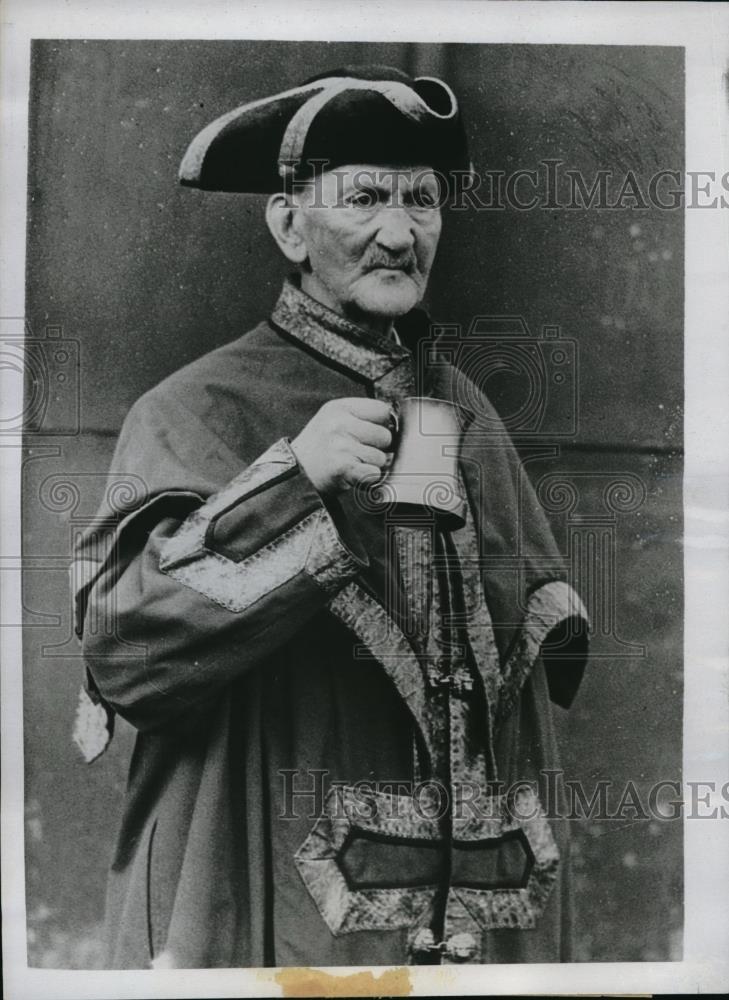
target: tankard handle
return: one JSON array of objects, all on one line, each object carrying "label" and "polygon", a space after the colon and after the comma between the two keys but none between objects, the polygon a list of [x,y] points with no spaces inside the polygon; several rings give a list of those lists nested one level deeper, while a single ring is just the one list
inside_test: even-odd
[{"label": "tankard handle", "polygon": [[400,435],[400,410],[399,403],[396,401],[391,404],[390,411],[390,424],[389,428],[392,436],[391,444],[388,451],[393,453],[396,451]]}]

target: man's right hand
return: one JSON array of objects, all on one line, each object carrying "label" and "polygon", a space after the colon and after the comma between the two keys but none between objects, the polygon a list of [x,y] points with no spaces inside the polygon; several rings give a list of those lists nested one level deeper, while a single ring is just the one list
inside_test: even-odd
[{"label": "man's right hand", "polygon": [[389,404],[380,400],[360,397],[331,400],[325,403],[290,444],[300,465],[318,491],[323,495],[339,493],[359,484],[377,482],[392,456],[386,452],[392,445],[393,412]]}]

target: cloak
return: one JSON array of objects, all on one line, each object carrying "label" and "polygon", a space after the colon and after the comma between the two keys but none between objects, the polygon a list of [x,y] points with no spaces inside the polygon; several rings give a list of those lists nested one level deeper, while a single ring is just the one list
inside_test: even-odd
[{"label": "cloak", "polygon": [[[472,383],[434,352],[426,316],[416,311],[397,323],[400,344],[365,332],[308,297],[289,279],[269,320],[170,376],[133,405],[121,431],[105,501],[78,548],[77,613],[87,671],[75,735],[88,760],[103,752],[118,712],[138,729],[122,823],[108,881],[108,966],[114,968],[381,965],[409,963],[561,961],[569,959],[568,842],[566,819],[545,812],[545,772],[558,766],[551,702],[569,706],[585,665],[588,624],[521,462],[491,406]],[[456,402],[466,414],[457,461],[468,508],[464,528],[445,532],[427,521],[404,523],[353,491],[324,502],[297,462],[289,443],[327,400],[360,395],[391,400],[424,394]]]}]

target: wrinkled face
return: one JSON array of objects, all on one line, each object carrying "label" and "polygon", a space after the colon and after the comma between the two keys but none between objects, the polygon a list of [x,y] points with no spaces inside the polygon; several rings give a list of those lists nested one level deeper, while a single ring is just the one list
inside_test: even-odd
[{"label": "wrinkled face", "polygon": [[441,230],[438,181],[431,168],[391,168],[366,165],[349,165],[324,172],[297,194],[299,231],[306,246],[307,261],[304,287],[331,308],[356,322],[366,319],[386,319],[404,315],[423,298]]}]

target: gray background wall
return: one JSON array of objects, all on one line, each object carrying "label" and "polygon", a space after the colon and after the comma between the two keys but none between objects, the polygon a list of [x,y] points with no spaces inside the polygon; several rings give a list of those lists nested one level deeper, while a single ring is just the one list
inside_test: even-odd
[{"label": "gray background wall", "polygon": [[[24,467],[26,836],[30,960],[34,965],[88,967],[97,963],[105,874],[119,817],[132,734],[123,724],[110,752],[88,768],[69,742],[81,667],[71,630],[67,572],[72,535],[96,506],[120,423],[133,400],[172,370],[251,327],[271,308],[285,270],[262,221],[262,199],[179,189],[176,168],[190,138],[216,115],[332,66],[373,61],[446,78],[460,96],[478,171],[534,169],[550,157],[592,179],[600,168],[615,171],[616,193],[626,171],[633,169],[644,193],[657,170],[683,168],[683,50],[631,47],[514,46],[311,43],[42,41],[34,44],[32,59],[27,317],[36,339],[56,326],[80,351],[78,369],[45,346],[51,390],[43,423],[28,437]],[[615,800],[630,779],[644,798],[657,779],[680,779],[682,676],[681,484],[683,236],[681,212],[632,207],[628,198],[621,208],[502,210],[449,213],[428,299],[434,321],[467,327],[477,315],[520,315],[536,337],[549,324],[577,343],[577,424],[572,435],[557,437],[545,426],[538,442],[557,447],[528,466],[536,482],[557,471],[578,486],[579,508],[553,512],[556,534],[566,548],[575,513],[601,514],[608,554],[575,580],[595,603],[600,573],[611,578],[607,609],[596,607],[595,658],[574,708],[561,722],[566,775],[591,787],[602,778],[613,782]],[[680,823],[632,818],[576,822],[577,958],[584,960],[656,960],[681,957],[682,851]],[[645,487],[645,500],[632,511],[604,507],[604,487],[628,475]],[[510,414],[525,390],[518,377],[493,388]],[[556,408],[563,417],[569,402],[552,387]],[[68,401],[80,400],[78,434]],[[526,456],[534,442],[519,440]]]}]

